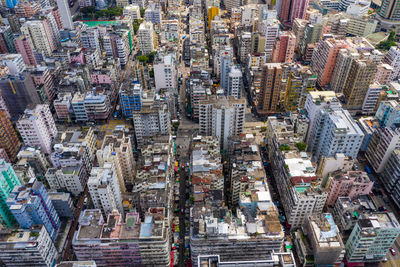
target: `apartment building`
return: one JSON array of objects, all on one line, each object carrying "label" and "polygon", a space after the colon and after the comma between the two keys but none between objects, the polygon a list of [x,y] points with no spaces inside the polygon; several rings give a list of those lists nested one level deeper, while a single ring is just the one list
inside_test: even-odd
[{"label": "apartment building", "polygon": [[264,115],[270,114],[277,113],[280,93],[281,87],[281,83],[283,71],[281,63],[268,63],[263,66],[262,73],[261,90],[257,98],[257,113]]},{"label": "apartment building", "polygon": [[225,93],[226,96],[232,96],[236,98],[236,99],[240,99],[242,95],[243,82],[242,73],[241,69],[237,66],[232,66],[229,71],[228,78],[227,89]]},{"label": "apartment building", "polygon": [[278,62],[282,63],[286,62],[291,63],[293,60],[296,42],[297,42],[296,37],[293,32],[289,31],[290,32],[284,32],[276,39],[273,50],[272,62]]},{"label": "apartment building", "polygon": [[61,192],[48,192],[49,197],[57,213],[60,218],[66,218],[71,219],[73,218],[75,213],[75,209],[73,201],[70,194],[69,193]]},{"label": "apartment building", "polygon": [[359,195],[365,195],[369,194],[373,187],[374,181],[371,181],[367,173],[360,171],[348,171],[346,172],[338,171],[332,173],[328,176],[324,186],[329,190],[326,206],[327,205],[333,206],[338,198],[338,197],[342,196],[346,196],[352,199],[358,198]]},{"label": "apartment building", "polygon": [[121,192],[127,192],[127,187],[131,189],[133,185],[134,181],[134,177],[135,161],[133,156],[132,145],[130,136],[125,135],[123,131],[118,131],[111,135],[107,135],[105,136],[102,144],[101,149],[96,152],[97,160],[101,167],[108,162],[114,164],[115,169],[117,176]]},{"label": "apartment building", "polygon": [[396,149],[400,149],[400,129],[396,123],[392,126],[384,127],[377,128],[372,136],[366,151],[365,155],[368,161],[371,165],[375,172],[380,173],[382,172],[392,152]]},{"label": "apartment building", "polygon": [[84,261],[95,260],[96,266],[103,267],[113,265],[124,266],[129,265],[142,266],[164,266],[170,264],[170,232],[166,226],[163,207],[158,209],[149,209],[146,213],[144,221],[142,222],[138,213],[134,212],[125,215],[125,220],[123,220],[122,215],[115,211],[108,215],[106,220],[103,219],[102,212],[97,209],[92,210],[90,209],[85,210],[79,220],[79,227],[77,232],[73,239],[72,244],[75,255],[79,261]]},{"label": "apartment building", "polygon": [[95,208],[101,210],[103,217],[106,218],[113,210],[117,210],[123,215],[121,191],[115,168],[114,163],[103,163],[103,167],[96,167],[92,168],[89,178],[87,183],[91,199]]},{"label": "apartment building", "polygon": [[17,156],[18,157],[18,161],[16,162],[14,166],[25,166],[29,165],[33,170],[35,176],[39,179],[43,178],[46,172],[50,165],[45,155],[39,148],[27,147],[22,147]]},{"label": "apartment building", "polygon": [[200,134],[218,137],[221,147],[227,148],[228,144],[228,138],[243,133],[245,116],[245,99],[236,99],[233,97],[216,97],[210,97],[206,100],[200,101],[199,106],[199,118]]},{"label": "apartment building", "polygon": [[14,231],[3,229],[0,235],[0,247],[3,247],[0,251],[0,259],[5,266],[44,266],[49,267],[54,266],[58,256],[58,253],[53,241],[44,226],[36,226],[28,230],[21,230],[21,229]]},{"label": "apartment building", "polygon": [[4,149],[7,154],[8,158],[13,162],[17,159],[17,155],[19,151],[21,144],[18,137],[16,132],[11,122],[6,110],[0,110],[0,148]]},{"label": "apartment building", "polygon": [[390,127],[396,124],[400,123],[400,105],[397,101],[393,100],[388,100],[390,101],[381,101],[375,115],[376,120],[378,120],[380,126],[383,127]]},{"label": "apartment building", "polygon": [[359,219],[352,231],[345,245],[346,250],[345,261],[350,263],[369,262],[380,262],[385,258],[389,248],[393,245],[400,233],[400,225],[392,212],[384,213],[380,213],[367,214],[363,214]]},{"label": "apartment building", "polygon": [[65,166],[67,167],[55,168],[49,168],[45,175],[46,180],[48,183],[50,188],[54,190],[65,190],[71,193],[72,195],[77,196],[84,191],[85,185],[86,187],[87,179],[85,169],[83,166]]},{"label": "apartment building", "polygon": [[294,128],[292,123],[289,118],[268,117],[267,123],[268,151],[268,156],[271,162],[276,183],[280,185],[278,189],[282,204],[287,218],[287,222],[291,227],[296,228],[300,227],[305,221],[307,214],[316,214],[321,213],[325,204],[328,193],[321,186],[320,181],[318,181],[315,173],[315,169],[311,161],[311,155],[299,149],[302,137],[294,133]]},{"label": "apartment building", "polygon": [[52,35],[50,27],[46,21],[42,20],[31,20],[24,23],[21,27],[21,31],[25,36],[29,36],[35,49],[43,51],[46,56],[51,57],[52,53],[56,48],[56,41]]},{"label": "apartment building", "polygon": [[150,22],[145,22],[141,24],[140,25],[138,31],[139,44],[139,48],[142,53],[143,54],[147,54],[154,51],[156,47],[155,42],[156,41],[154,36],[155,34],[153,27],[153,24]]},{"label": "apartment building", "polygon": [[136,20],[141,19],[140,11],[140,7],[137,5],[131,4],[126,6],[125,6],[123,10],[123,14],[124,16],[128,16],[132,17],[132,19]]},{"label": "apartment building", "polygon": [[51,201],[43,184],[35,179],[32,179],[22,187],[18,185],[10,192],[6,203],[21,228],[28,229],[35,225],[44,225],[51,239],[55,240],[58,231],[61,223],[58,215]]},{"label": "apartment building", "polygon": [[71,102],[73,113],[77,122],[86,122],[90,120],[104,120],[108,118],[110,114],[111,110],[111,104],[108,95],[97,95],[90,93],[83,94],[79,93],[75,93],[73,98]]},{"label": "apartment building", "polygon": [[177,89],[177,70],[173,54],[163,55],[160,53],[153,63],[156,90],[158,91],[162,89]]},{"label": "apartment building", "polygon": [[[309,140],[307,138],[308,151],[312,152],[314,161],[319,161],[322,156],[329,157],[333,156],[337,153],[342,153],[346,156],[356,158],[363,141],[364,135],[361,130],[347,110],[343,110],[337,103],[331,103],[321,109],[315,109],[319,112],[314,116],[312,120],[310,118],[310,124],[314,125],[311,131]],[[311,104],[308,108],[313,109]]]},{"label": "apartment building", "polygon": [[289,75],[287,81],[285,96],[284,101],[284,106],[286,111],[295,111],[303,109],[305,105],[306,100],[308,93],[315,90],[317,78],[308,67],[304,67],[300,65],[289,66]]},{"label": "apartment building", "polygon": [[70,113],[72,113],[71,108],[72,110],[71,102],[73,97],[71,93],[59,93],[57,99],[56,98],[53,102],[53,105],[55,109],[57,117],[60,120],[66,120],[70,119]]},{"label": "apartment building", "polygon": [[14,189],[14,187],[21,185],[21,183],[11,164],[6,162],[4,159],[0,159],[0,182],[1,180],[0,189],[0,204],[1,202],[0,209],[1,209],[0,216],[0,220],[1,224],[10,228],[13,228],[17,223],[13,214],[10,210],[6,203],[9,195]]},{"label": "apartment building", "polygon": [[400,47],[392,46],[386,54],[384,58],[383,62],[388,64],[389,65],[393,68],[393,80],[397,79],[399,78],[400,70]]},{"label": "apartment building", "polygon": [[18,54],[1,54],[0,57],[0,64],[8,67],[9,71],[11,75],[16,75],[24,72],[26,68],[25,62],[24,61],[22,55]]},{"label": "apartment building", "polygon": [[316,49],[313,53],[311,64],[313,70],[317,76],[317,83],[321,88],[330,83],[331,81],[337,60],[337,56],[340,50],[348,47],[349,45],[345,40],[337,39],[328,37],[322,40],[320,40]]},{"label": "apartment building", "polygon": [[51,143],[52,145],[52,140],[56,137],[57,133],[57,129],[53,118],[48,105],[40,105],[42,104],[34,106],[33,108],[27,108],[16,124],[18,130],[25,144],[33,147],[38,146],[42,149],[45,154],[50,154],[52,150]]},{"label": "apartment building", "polygon": [[154,24],[158,24],[161,23],[161,18],[162,20],[160,5],[155,3],[150,3],[148,7],[146,8],[145,13],[145,20],[146,22],[150,22]]}]

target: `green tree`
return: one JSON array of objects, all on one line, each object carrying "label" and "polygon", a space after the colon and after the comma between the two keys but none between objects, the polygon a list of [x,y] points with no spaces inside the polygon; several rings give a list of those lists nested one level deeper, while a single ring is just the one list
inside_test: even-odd
[{"label": "green tree", "polygon": [[301,142],[296,143],[295,145],[299,150],[300,151],[305,151],[306,149],[306,144]]},{"label": "green tree", "polygon": [[142,56],[138,56],[138,60],[143,63],[147,63],[149,60],[149,58],[147,56],[143,55]]},{"label": "green tree", "polygon": [[386,41],[383,41],[379,43],[376,47],[377,49],[386,50],[386,51],[390,49],[390,47],[395,46],[396,46],[395,37],[395,32],[393,31],[392,30],[388,37]]},{"label": "green tree", "polygon": [[145,8],[140,8],[140,14],[142,18],[145,16]]}]

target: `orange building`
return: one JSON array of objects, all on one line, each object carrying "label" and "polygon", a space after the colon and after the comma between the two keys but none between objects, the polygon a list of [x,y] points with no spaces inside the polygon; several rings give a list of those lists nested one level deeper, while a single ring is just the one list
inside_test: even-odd
[{"label": "orange building", "polygon": [[19,140],[15,130],[8,116],[6,111],[2,110],[0,110],[0,148],[4,149],[6,152],[10,161],[14,162],[17,159],[17,155],[19,151],[21,144]]}]

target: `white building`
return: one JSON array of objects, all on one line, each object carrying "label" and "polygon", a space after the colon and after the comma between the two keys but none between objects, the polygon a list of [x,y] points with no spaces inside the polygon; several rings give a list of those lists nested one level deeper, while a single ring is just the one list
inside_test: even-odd
[{"label": "white building", "polygon": [[369,143],[365,154],[367,159],[374,171],[378,173],[382,172],[392,152],[396,149],[400,149],[400,129],[393,127],[378,127],[375,131],[371,138],[371,140]]},{"label": "white building", "polygon": [[340,107],[340,103],[336,98],[335,92],[331,91],[313,91],[308,94],[306,98],[306,102],[304,107],[306,111],[307,116],[309,120],[309,125],[306,139],[306,143],[309,144],[313,138],[315,134],[316,125],[317,121],[317,116],[322,108],[333,106],[334,107]]},{"label": "white building", "polygon": [[57,134],[57,129],[53,118],[48,105],[44,104],[38,104],[32,109],[26,109],[24,114],[21,117],[16,124],[17,128],[21,135],[25,144],[26,145],[34,147],[37,146],[41,147],[42,151],[47,154],[51,153],[51,143],[53,139]]},{"label": "white building", "polygon": [[228,90],[229,78],[229,74],[232,63],[232,55],[229,50],[221,53],[220,57],[219,58],[220,64],[219,70],[220,68],[220,75],[219,73],[221,89],[226,93]]},{"label": "white building", "polygon": [[57,7],[58,7],[61,18],[63,29],[69,30],[73,30],[74,29],[71,15],[70,11],[69,2],[68,0],[57,0]]},{"label": "white building", "polygon": [[392,212],[383,212],[381,213],[374,213],[361,215],[351,233],[345,246],[346,250],[346,259],[349,263],[356,262],[375,262],[376,265],[385,259],[389,249],[393,244],[399,235],[400,233],[400,225],[396,218]]},{"label": "white building", "polygon": [[140,51],[144,54],[152,53],[155,49],[154,35],[155,35],[153,27],[153,24],[150,22],[143,22],[139,27],[138,31],[139,43],[139,47]]},{"label": "white building", "polygon": [[227,96],[233,96],[237,99],[240,99],[242,95],[242,85],[243,83],[242,72],[238,66],[233,66],[230,71],[228,77],[228,87],[226,93]]},{"label": "white building", "polygon": [[393,68],[393,80],[397,79],[399,78],[400,70],[400,47],[398,46],[392,46],[388,52],[387,52],[383,61],[388,64]]},{"label": "white building", "polygon": [[99,33],[97,28],[88,28],[87,30],[82,32],[81,35],[81,41],[82,47],[87,49],[90,48],[100,49]]},{"label": "white building", "polygon": [[103,167],[96,167],[92,168],[88,182],[88,187],[91,198],[95,208],[101,210],[103,217],[107,217],[113,210],[117,210],[123,215],[122,201],[120,187],[115,169],[114,164],[110,163],[105,163]]},{"label": "white building", "polygon": [[67,167],[63,167],[58,169],[56,168],[49,168],[45,175],[46,180],[48,183],[50,188],[54,190],[65,190],[71,193],[72,195],[77,196],[83,192],[87,181],[87,176],[85,170],[82,166],[69,166]]},{"label": "white building", "polygon": [[57,260],[58,254],[57,250],[49,234],[44,226],[38,226],[30,230],[19,230],[0,233],[0,247],[2,248],[0,251],[0,259],[3,266],[44,266],[49,267],[54,266],[55,261]]},{"label": "white building", "polygon": [[125,6],[123,10],[123,14],[124,16],[128,16],[132,17],[132,19],[136,20],[141,19],[140,11],[140,7],[138,5],[130,4],[132,5]]},{"label": "white building", "polygon": [[370,85],[366,94],[364,100],[362,107],[362,113],[365,114],[369,115],[374,114],[377,103],[380,96],[381,91],[383,90],[383,86],[379,84],[375,83],[374,83]]},{"label": "white building", "polygon": [[153,64],[156,89],[158,91],[161,89],[176,89],[177,87],[177,71],[173,54],[164,55],[160,54]]},{"label": "white building", "polygon": [[144,144],[145,138],[157,135],[157,134],[166,135],[170,133],[171,124],[170,123],[170,113],[167,104],[162,104],[158,107],[153,106],[151,107],[143,107],[140,112],[133,113],[133,121],[135,130],[135,134],[138,147],[140,147]]},{"label": "white building", "polygon": [[272,58],[273,50],[275,43],[276,39],[279,35],[280,31],[280,25],[279,20],[275,19],[271,19],[269,20],[263,21],[260,26],[259,26],[262,33],[265,37],[265,46],[266,60],[269,62]]},{"label": "white building", "polygon": [[231,96],[227,98],[225,97],[215,97],[210,97],[206,100],[200,101],[199,108],[199,118],[200,134],[211,136],[217,136],[222,147],[226,148],[228,144],[228,138],[243,133],[245,120],[245,113],[246,103],[244,99],[236,99]]},{"label": "white building", "polygon": [[46,56],[51,56],[53,51],[56,47],[54,40],[50,35],[48,38],[48,34],[46,31],[43,21],[38,20],[34,20],[32,21],[28,21],[24,23],[21,27],[21,31],[24,35],[29,36],[34,48],[38,50],[43,51]]},{"label": "white building", "polygon": [[226,10],[230,13],[233,7],[234,8],[239,8],[241,5],[241,1],[239,0],[224,0]]},{"label": "white building", "polygon": [[147,9],[145,11],[145,18],[146,22],[152,22],[153,24],[157,24],[161,23],[161,13],[160,6],[155,3],[151,3]]},{"label": "white building", "polygon": [[7,66],[11,75],[17,75],[25,71],[26,67],[22,57],[20,54],[1,54],[0,57],[0,64]]},{"label": "white building", "polygon": [[329,157],[336,155],[336,153],[342,153],[349,157],[356,158],[363,141],[364,135],[360,128],[351,116],[348,111],[340,107],[333,109],[321,109],[317,115],[313,137],[308,145],[308,149],[313,152],[313,161],[319,161],[322,156]]}]

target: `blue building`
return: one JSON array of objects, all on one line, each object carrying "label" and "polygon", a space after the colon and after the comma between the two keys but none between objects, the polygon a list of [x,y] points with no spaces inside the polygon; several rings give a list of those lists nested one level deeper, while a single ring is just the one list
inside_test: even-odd
[{"label": "blue building", "polygon": [[377,111],[374,117],[378,120],[381,127],[391,127],[392,125],[396,123],[400,123],[400,105],[397,101],[391,100],[389,101],[383,101],[381,102]]},{"label": "blue building", "polygon": [[372,136],[375,131],[376,128],[379,127],[379,124],[377,120],[376,120],[372,117],[363,117],[365,118],[360,118],[357,123],[364,135],[364,138],[361,146],[360,151],[365,152],[370,142]]},{"label": "blue building", "polygon": [[19,2],[19,0],[6,0],[6,6],[9,8],[14,8]]},{"label": "blue building", "polygon": [[22,229],[29,229],[34,225],[44,225],[48,233],[53,241],[55,238],[60,225],[59,217],[51,201],[43,184],[32,178],[25,186],[15,186],[13,190],[8,197],[7,204]]},{"label": "blue building", "polygon": [[137,83],[136,83],[132,85],[134,86],[125,89],[121,89],[120,93],[119,94],[121,110],[122,110],[122,114],[127,118],[132,118],[132,115],[134,111],[140,111],[142,107],[142,103],[143,91],[141,85]]}]

